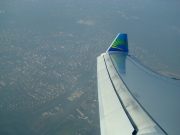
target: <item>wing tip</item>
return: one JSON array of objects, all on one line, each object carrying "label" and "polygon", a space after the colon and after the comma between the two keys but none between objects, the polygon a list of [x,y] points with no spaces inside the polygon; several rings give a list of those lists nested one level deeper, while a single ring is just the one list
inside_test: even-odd
[{"label": "wing tip", "polygon": [[128,37],[126,33],[119,33],[110,46],[107,51],[108,52],[128,52],[129,51],[128,48]]}]

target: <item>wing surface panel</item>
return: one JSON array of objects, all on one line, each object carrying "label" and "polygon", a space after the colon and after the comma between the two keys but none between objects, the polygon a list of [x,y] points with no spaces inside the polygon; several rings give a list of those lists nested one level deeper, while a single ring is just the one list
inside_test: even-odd
[{"label": "wing surface panel", "polygon": [[108,74],[104,60],[103,56],[99,56],[97,60],[98,83],[98,94],[99,106],[100,118],[101,134],[104,135],[120,135],[118,134],[128,135],[132,134],[133,130],[134,130],[122,107],[122,106],[119,101],[113,87]]},{"label": "wing surface panel", "polygon": [[[139,103],[145,110],[155,121],[157,123],[168,133],[166,134],[180,134],[179,128],[178,128],[180,124],[180,118],[179,116],[180,112],[179,101],[180,91],[180,87],[179,83],[175,80],[165,77],[153,72],[150,70],[144,67],[138,63],[133,59],[127,55],[125,55],[118,53],[112,53],[114,54],[110,54],[114,65],[119,74],[123,81],[135,98]],[[124,62],[120,61],[119,62],[119,58],[124,60]],[[126,64],[124,65],[122,67],[122,64]]]},{"label": "wing surface panel", "polygon": [[[118,74],[113,64],[109,55],[108,53],[104,54],[104,57],[110,77],[114,86],[114,90],[116,91],[120,101],[129,119],[138,135],[145,135],[146,133],[150,134],[165,135],[166,133],[159,126],[146,112],[140,105],[136,100],[131,93],[124,84],[124,83],[121,78]],[[121,61],[123,64],[125,63],[121,60]],[[122,55],[124,56],[123,52]],[[121,67],[123,67],[122,65]],[[123,72],[124,74],[124,71]]]}]

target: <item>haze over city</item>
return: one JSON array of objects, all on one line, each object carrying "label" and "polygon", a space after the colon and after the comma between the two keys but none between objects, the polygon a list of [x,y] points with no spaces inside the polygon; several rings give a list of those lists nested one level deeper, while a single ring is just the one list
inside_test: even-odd
[{"label": "haze over city", "polygon": [[135,1],[129,0],[95,0],[79,0],[75,1],[71,0],[19,0],[13,1],[8,0],[4,1],[0,1],[0,95],[0,134],[5,135],[40,135],[38,134],[47,135],[100,135],[97,87],[96,59],[101,53],[105,52],[118,33],[128,33],[130,54],[144,65],[157,72],[178,79],[180,78],[180,55],[179,51],[180,37],[180,26],[179,9],[180,1],[161,0],[157,1],[153,0],[139,0]]}]

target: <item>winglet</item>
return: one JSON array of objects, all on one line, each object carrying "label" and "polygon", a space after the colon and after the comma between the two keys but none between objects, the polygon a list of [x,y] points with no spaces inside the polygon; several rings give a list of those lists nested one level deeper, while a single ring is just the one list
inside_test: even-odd
[{"label": "winglet", "polygon": [[112,43],[110,47],[108,48],[107,52],[113,52],[111,51],[122,52],[128,52],[128,41],[127,34],[120,34],[122,33],[118,34],[114,41]]}]

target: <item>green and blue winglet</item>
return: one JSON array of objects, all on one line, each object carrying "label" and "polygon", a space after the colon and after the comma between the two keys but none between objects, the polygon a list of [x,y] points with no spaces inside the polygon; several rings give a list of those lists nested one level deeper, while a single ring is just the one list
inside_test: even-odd
[{"label": "green and blue winglet", "polygon": [[118,52],[128,52],[129,51],[128,48],[128,41],[127,34],[120,34],[122,33],[118,34],[117,36],[108,49],[107,52],[115,52],[113,51]]}]

